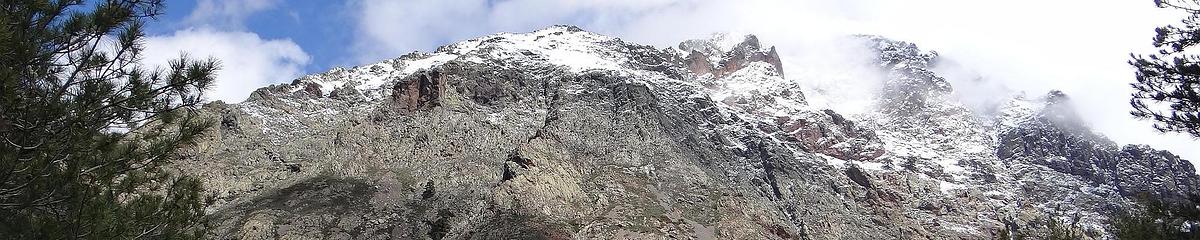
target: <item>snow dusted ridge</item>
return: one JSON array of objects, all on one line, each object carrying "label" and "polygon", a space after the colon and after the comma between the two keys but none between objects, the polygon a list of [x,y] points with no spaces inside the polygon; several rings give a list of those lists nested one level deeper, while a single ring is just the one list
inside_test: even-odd
[{"label": "snow dusted ridge", "polygon": [[413,53],[397,58],[373,64],[348,68],[336,68],[325,73],[301,77],[289,85],[288,93],[303,91],[313,95],[327,96],[337,89],[345,87],[366,92],[371,99],[379,99],[386,96],[381,92],[397,81],[419,71],[433,68],[453,60],[476,63],[499,62],[515,62],[529,64],[553,65],[567,68],[574,73],[603,70],[634,72],[629,68],[633,61],[627,49],[617,48],[628,46],[618,39],[585,31],[573,26],[555,26],[528,33],[500,33],[468,40],[440,47],[435,53]]},{"label": "snow dusted ridge", "polygon": [[[1069,99],[1060,91],[1037,97],[1016,96],[993,107],[995,113],[974,113],[955,94],[954,86],[932,70],[939,62],[937,54],[907,43],[874,36],[857,36],[843,44],[868,50],[870,62],[856,68],[880,72],[878,88],[849,90],[870,91],[873,101],[868,110],[849,115],[825,108],[840,103],[811,86],[814,75],[785,76],[782,61],[774,47],[763,47],[756,36],[719,35],[687,41],[665,50],[592,33],[570,26],[557,26],[527,33],[498,33],[444,46],[432,53],[414,53],[370,65],[336,69],[256,91],[247,101],[235,104],[215,103],[205,108],[222,126],[181,169],[207,179],[225,236],[250,236],[243,229],[266,229],[281,237],[292,231],[333,232],[361,237],[383,234],[398,238],[437,236],[456,238],[541,235],[550,238],[659,238],[844,239],[984,239],[1018,228],[1036,236],[1048,217],[1077,222],[1075,230],[1095,239],[1111,238],[1105,220],[1111,211],[1130,208],[1129,196],[1145,191],[1174,201],[1198,192],[1195,168],[1175,155],[1143,146],[1119,146],[1091,132],[1069,107]],[[309,224],[309,219],[336,219],[333,223]]]},{"label": "snow dusted ridge", "polygon": [[398,58],[367,65],[348,68],[336,68],[324,73],[301,77],[289,84],[273,86],[261,89],[252,94],[249,100],[242,104],[242,110],[256,116],[272,128],[262,129],[279,139],[294,133],[293,129],[305,127],[293,119],[267,117],[284,113],[279,110],[261,106],[255,100],[282,94],[294,95],[299,98],[272,98],[301,111],[308,117],[328,117],[339,114],[364,114],[381,100],[390,96],[395,85],[421,71],[433,69],[452,61],[487,64],[500,62],[513,64],[517,67],[544,68],[562,68],[576,74],[592,71],[615,71],[630,75],[650,75],[649,78],[666,79],[663,74],[629,67],[637,61],[627,51],[642,52],[653,49],[648,47],[632,48],[617,39],[585,31],[573,26],[556,26],[528,33],[499,33],[443,46],[433,53],[411,53]]}]

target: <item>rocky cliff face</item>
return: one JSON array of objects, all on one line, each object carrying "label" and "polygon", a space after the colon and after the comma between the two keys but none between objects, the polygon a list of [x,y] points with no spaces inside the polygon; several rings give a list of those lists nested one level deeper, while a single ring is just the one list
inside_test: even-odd
[{"label": "rocky cliff face", "polygon": [[784,78],[781,61],[774,48],[764,49],[755,36],[689,40],[672,49],[658,49],[561,25],[529,33],[501,33],[443,46],[433,53],[416,53],[371,65],[333,70],[258,90],[247,101],[237,104],[211,103],[202,111],[221,123],[176,168],[204,179],[208,185],[216,238],[450,239],[541,238],[657,239],[662,238],[729,239],[983,239],[1018,226],[1036,228],[1045,211],[1076,217],[1078,230],[1094,238],[1107,238],[1104,213],[1127,206],[1130,193],[1147,192],[1177,198],[1196,193],[1196,175],[1190,164],[1169,153],[1142,146],[1117,147],[1069,119],[1058,98],[1008,101],[996,118],[979,118],[950,95],[954,88],[929,69],[938,57],[911,44],[862,35],[855,43],[874,50],[879,70],[886,75],[875,112],[850,116],[808,106],[800,80]]},{"label": "rocky cliff face", "polygon": [[1109,140],[1093,133],[1083,125],[1082,120],[1071,111],[1069,98],[1062,92],[1054,91],[1041,98],[1042,108],[1020,125],[1001,133],[998,157],[1003,160],[1016,161],[1045,166],[1060,172],[1076,176],[1093,184],[1115,187],[1121,195],[1131,197],[1140,194],[1150,194],[1169,202],[1185,202],[1197,195],[1195,169],[1190,163],[1168,152],[1156,150],[1144,145],[1128,145],[1121,147]]}]

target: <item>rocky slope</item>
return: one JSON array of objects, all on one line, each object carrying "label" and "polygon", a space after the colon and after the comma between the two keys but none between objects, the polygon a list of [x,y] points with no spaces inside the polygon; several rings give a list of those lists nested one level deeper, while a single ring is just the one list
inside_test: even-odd
[{"label": "rocky slope", "polygon": [[1128,197],[1143,191],[1178,200],[1197,193],[1195,170],[1186,160],[1145,146],[1121,147],[1091,132],[1069,109],[1069,99],[1057,92],[1034,98],[1015,96],[993,117],[979,117],[953,97],[954,87],[931,70],[938,57],[911,44],[863,35],[849,42],[873,49],[876,69],[887,76],[878,92],[878,103],[867,114],[845,115],[808,105],[801,79],[786,79],[775,48],[761,46],[756,36],[690,40],[668,49],[657,49],[563,25],[528,33],[500,33],[444,46],[432,53],[415,53],[379,63],[302,77],[293,82],[259,89],[242,104],[211,103],[202,111],[221,123],[176,168],[207,181],[216,238],[375,239],[553,238],[614,239],[983,239],[1018,228],[1037,230],[1047,212],[1074,223],[1076,230],[1093,238],[1106,239],[1105,214],[1129,207]]}]

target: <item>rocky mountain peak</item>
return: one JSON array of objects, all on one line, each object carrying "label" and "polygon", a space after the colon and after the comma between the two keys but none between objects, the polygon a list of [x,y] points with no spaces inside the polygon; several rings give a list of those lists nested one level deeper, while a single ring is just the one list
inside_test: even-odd
[{"label": "rocky mountain peak", "polygon": [[1070,101],[1069,96],[1065,93],[1059,90],[1052,90],[1045,94],[1042,98],[1044,102],[1049,105],[1057,104],[1065,102]]},{"label": "rocky mountain peak", "polygon": [[684,41],[677,46],[678,50],[684,53],[688,69],[697,75],[712,74],[714,78],[720,78],[737,71],[754,62],[764,62],[773,67],[772,72],[779,76],[784,76],[781,61],[774,47],[763,49],[756,35],[744,35],[740,40],[736,40],[727,34],[715,34],[707,39],[696,39]]},{"label": "rocky mountain peak", "polygon": [[931,70],[938,57],[937,52],[920,50],[916,44],[874,36],[865,35],[858,37],[866,40],[868,48],[876,51],[875,61],[887,77],[880,90],[881,109],[895,114],[910,115],[932,102],[942,101],[936,99],[946,97],[953,89],[948,81]]},{"label": "rocky mountain peak", "polygon": [[560,24],[558,25],[554,25],[543,30],[561,31],[570,32],[588,32],[574,25],[568,25]]},{"label": "rocky mountain peak", "polygon": [[659,239],[663,238],[840,239],[987,239],[1015,224],[1034,226],[1034,216],[1050,211],[1080,215],[1080,230],[1099,240],[1109,236],[1102,212],[1128,207],[1130,195],[1143,191],[1178,200],[1196,193],[1197,177],[1191,164],[1170,153],[1143,146],[1120,147],[1087,131],[1056,124],[1055,116],[1073,114],[1069,108],[1051,109],[1069,102],[1060,92],[1033,99],[1015,97],[1002,108],[1003,127],[991,128],[949,94],[955,89],[929,68],[937,63],[937,53],[918,49],[914,44],[877,37],[862,37],[875,52],[873,66],[886,75],[876,112],[848,115],[808,105],[802,81],[784,77],[776,49],[763,47],[756,36],[686,40],[675,49],[658,49],[563,25],[525,33],[499,33],[450,44],[430,53],[414,53],[368,65],[335,69],[259,90],[245,103],[207,105],[201,113],[221,123],[174,167],[205,180],[211,197],[216,238],[295,237],[344,238],[544,238]]},{"label": "rocky mountain peak", "polygon": [[1000,133],[997,155],[1002,159],[1023,162],[1047,167],[1056,171],[1077,176],[1091,183],[1112,186],[1120,196],[1130,197],[1145,193],[1167,201],[1182,202],[1197,194],[1194,183],[1200,179],[1196,176],[1194,167],[1185,161],[1178,161],[1175,155],[1143,145],[1126,145],[1122,147],[1102,135],[1095,133],[1075,110],[1068,95],[1062,91],[1052,90],[1038,99],[1041,108],[1030,112],[1028,117]]},{"label": "rocky mountain peak", "polygon": [[[1040,98],[1041,103],[1041,107],[1034,117],[1033,121],[1039,121],[1052,124],[1061,129],[1086,135],[1094,135],[1089,125],[1086,120],[1078,114],[1069,96],[1064,92],[1057,90],[1051,90]],[[1102,141],[1110,141],[1100,135],[1093,138],[1102,139]]]}]

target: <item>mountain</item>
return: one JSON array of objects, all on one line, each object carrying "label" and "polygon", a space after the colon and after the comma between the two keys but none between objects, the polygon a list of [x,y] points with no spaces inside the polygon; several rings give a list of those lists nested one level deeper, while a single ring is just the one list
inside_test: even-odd
[{"label": "mountain", "polygon": [[911,44],[875,36],[854,36],[844,42],[871,50],[869,67],[882,75],[869,112],[844,114],[809,103],[820,97],[804,85],[806,79],[786,78],[779,53],[753,36],[718,35],[662,49],[584,31],[573,26],[556,26],[528,33],[500,33],[442,46],[432,53],[414,53],[371,65],[338,69],[259,89],[242,103],[212,102],[201,113],[220,123],[172,167],[205,180],[216,238],[449,239],[571,238],[600,239],[988,239],[1007,231],[1045,232],[1046,217],[1069,222],[1075,231],[1095,239],[1111,238],[1106,215],[1132,207],[1133,195],[1148,194],[1182,202],[1197,194],[1197,176],[1190,162],[1146,146],[1120,146],[1091,131],[1070,106],[1070,98],[1060,91],[1032,97],[1016,94],[994,107],[996,113],[978,114],[956,97],[954,87],[934,71],[940,56]]}]

